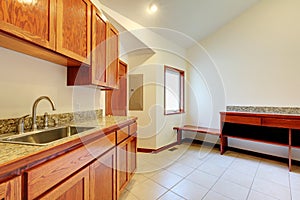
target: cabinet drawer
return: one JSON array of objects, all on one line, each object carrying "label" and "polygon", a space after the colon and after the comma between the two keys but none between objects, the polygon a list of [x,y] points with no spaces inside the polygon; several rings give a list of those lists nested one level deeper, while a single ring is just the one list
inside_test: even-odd
[{"label": "cabinet drawer", "polygon": [[223,122],[234,123],[239,124],[256,125],[261,125],[261,118],[259,117],[251,117],[239,116],[235,116],[225,115],[227,116],[223,116]]},{"label": "cabinet drawer", "polygon": [[300,120],[292,119],[286,119],[270,118],[263,118],[262,121],[262,125],[265,126],[276,127],[283,128],[287,128],[300,129]]},{"label": "cabinet drawer", "polygon": [[136,122],[132,124],[129,126],[130,135],[132,135],[136,133],[137,131],[137,123]]},{"label": "cabinet drawer", "polygon": [[75,150],[56,158],[36,167],[29,170],[25,172],[25,183],[27,187],[27,198],[32,199],[36,198],[72,174],[108,150],[114,147],[115,135],[115,131],[97,140],[87,144]]},{"label": "cabinet drawer", "polygon": [[127,126],[117,131],[117,144],[118,144],[124,140],[129,137],[129,126]]},{"label": "cabinet drawer", "polygon": [[86,168],[80,171],[73,175],[65,181],[57,186],[46,194],[39,198],[41,200],[49,200],[68,199],[72,200],[81,199],[88,200],[89,198],[89,167],[86,167]]}]

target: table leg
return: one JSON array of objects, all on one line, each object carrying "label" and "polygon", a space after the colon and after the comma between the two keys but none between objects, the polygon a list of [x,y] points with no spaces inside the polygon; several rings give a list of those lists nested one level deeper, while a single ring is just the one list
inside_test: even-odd
[{"label": "table leg", "polygon": [[227,148],[228,144],[228,138],[224,136],[221,135],[220,138],[220,152],[222,156],[225,152]]}]

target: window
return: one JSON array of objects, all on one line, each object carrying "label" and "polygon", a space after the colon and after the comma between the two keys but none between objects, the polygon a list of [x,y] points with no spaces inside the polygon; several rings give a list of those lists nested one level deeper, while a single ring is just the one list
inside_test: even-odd
[{"label": "window", "polygon": [[164,111],[165,115],[176,114],[183,113],[184,111],[184,71],[180,70],[167,66],[165,66],[164,75]]}]

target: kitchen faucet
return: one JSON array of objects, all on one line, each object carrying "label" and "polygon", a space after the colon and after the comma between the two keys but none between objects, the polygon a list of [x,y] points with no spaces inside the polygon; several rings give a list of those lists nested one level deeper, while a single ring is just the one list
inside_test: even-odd
[{"label": "kitchen faucet", "polygon": [[35,101],[32,108],[32,131],[33,131],[37,130],[36,117],[36,109],[39,102],[43,99],[45,99],[49,101],[52,107],[53,112],[55,110],[55,106],[52,100],[47,96],[42,96],[37,99]]}]

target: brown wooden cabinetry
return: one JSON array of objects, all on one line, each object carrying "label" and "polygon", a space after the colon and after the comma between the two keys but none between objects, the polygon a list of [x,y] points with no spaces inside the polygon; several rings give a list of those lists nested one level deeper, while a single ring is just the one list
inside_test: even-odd
[{"label": "brown wooden cabinetry", "polygon": [[[110,127],[105,128],[73,140],[61,145],[55,146],[25,158],[18,163],[12,163],[12,166],[0,166],[1,177],[0,188],[0,200],[40,199],[81,200],[116,200],[118,196],[133,175],[136,167],[136,132],[137,128],[136,119],[132,119],[124,123],[116,124]],[[125,138],[117,144],[117,135],[121,130],[127,134]],[[15,174],[20,174],[20,176],[7,181],[8,177],[15,177]],[[12,169],[16,164],[18,168]],[[120,130],[119,126],[124,128]]]},{"label": "brown wooden cabinetry", "polygon": [[129,177],[131,178],[133,176],[137,166],[137,159],[136,155],[137,151],[137,139],[135,135],[133,136],[131,136],[128,140],[129,147],[128,148],[128,167]]},{"label": "brown wooden cabinetry", "polygon": [[119,45],[118,32],[116,28],[111,24],[109,22],[109,25],[107,31],[107,38],[108,36],[107,43],[107,67],[108,79],[107,77],[108,86],[115,89],[118,89],[119,79]]},{"label": "brown wooden cabinetry", "polygon": [[58,0],[57,3],[57,51],[60,53],[69,57],[87,64],[91,64],[90,63],[91,35],[91,4],[89,0]]},{"label": "brown wooden cabinetry", "polygon": [[44,200],[51,200],[55,199],[64,200],[71,200],[69,199],[76,200],[88,200],[89,198],[89,169],[88,167],[78,172],[74,175],[69,178],[64,182],[63,182],[48,192],[44,195],[40,197],[39,198],[39,199]]},{"label": "brown wooden cabinetry", "polygon": [[127,126],[125,127],[124,127],[117,131],[117,134],[116,138],[117,144],[119,144],[123,141],[129,137],[129,127]]},{"label": "brown wooden cabinetry", "polygon": [[53,187],[66,179],[70,176],[75,173],[83,167],[88,165],[90,163],[96,158],[115,146],[115,133],[114,132],[107,134],[107,136],[100,138],[79,148],[49,161],[43,164],[31,169],[26,171],[24,175],[25,182],[26,186],[26,199],[33,199],[38,197],[42,195],[47,191]]},{"label": "brown wooden cabinetry", "polygon": [[127,64],[119,59],[119,89],[109,90],[105,92],[105,109],[106,115],[125,116],[127,115]]},{"label": "brown wooden cabinetry", "polygon": [[[127,135],[127,139],[124,140],[117,145],[117,196],[119,197],[121,192],[126,186],[134,174],[134,173],[136,169],[136,161],[137,145],[136,130],[137,124],[135,123],[126,128],[130,129],[129,130]],[[123,132],[124,128],[117,132],[117,134],[121,134]]]},{"label": "brown wooden cabinetry", "polygon": [[[87,0],[46,0],[34,1],[0,0],[0,30],[2,34],[1,37],[1,46],[15,50],[61,64],[68,65],[78,65],[79,62],[90,64],[89,53],[90,55],[91,39],[91,3]],[[58,54],[56,55],[51,51],[46,51],[33,46],[26,42],[33,43],[60,53],[62,57]],[[15,36],[15,37],[23,40],[24,41],[14,40],[9,36]]]},{"label": "brown wooden cabinetry", "polygon": [[0,0],[0,31],[13,35],[17,37],[31,42],[50,49],[55,49],[55,16],[56,0],[51,0],[27,1],[11,0]]},{"label": "brown wooden cabinetry", "polygon": [[74,67],[68,68],[67,75],[67,85],[91,85],[100,86],[104,88],[108,88],[108,82],[107,82],[109,74],[108,75],[106,62],[107,60],[107,36],[108,22],[102,12],[98,10],[95,6],[92,6],[92,23],[91,52],[92,62],[91,66],[86,66]]},{"label": "brown wooden cabinetry", "polygon": [[134,173],[136,169],[136,158],[137,148],[136,144],[137,140],[135,135],[130,137],[117,146],[117,194],[118,198],[119,196],[122,191],[126,186],[134,174]]},{"label": "brown wooden cabinetry", "polygon": [[[104,134],[101,132],[95,132],[95,139],[87,138],[89,139],[80,138],[84,145],[66,152],[61,155],[55,155],[51,156],[43,162],[39,164],[31,164],[34,166],[22,172],[22,185],[20,177],[0,184],[0,198],[12,196],[12,199],[21,199],[21,184],[23,188],[22,199],[53,199],[104,200],[116,200],[121,192],[127,184],[134,173],[136,168],[136,138],[137,124],[134,120],[120,128],[111,129]],[[117,143],[118,132],[122,136],[123,140]],[[126,138],[123,137],[126,134]]]},{"label": "brown wooden cabinetry", "polygon": [[93,85],[100,86],[104,89],[118,88],[119,74],[119,48],[118,31],[108,22],[103,14],[88,0],[46,0],[30,1],[8,0],[0,0],[0,46],[63,65],[68,66],[68,85]]},{"label": "brown wooden cabinetry", "polygon": [[128,139],[129,146],[128,157],[128,164],[129,176],[129,180],[131,179],[135,172],[137,167],[137,140],[136,135],[132,136]]},{"label": "brown wooden cabinetry", "polygon": [[266,114],[268,113],[252,113],[230,112],[221,112],[221,134],[220,138],[221,148],[221,155],[225,152],[228,145],[228,138],[234,138],[247,140],[257,142],[261,142],[269,144],[283,146],[288,148],[289,169],[291,170],[292,156],[292,148],[300,148],[300,116],[296,115]]},{"label": "brown wooden cabinetry", "polygon": [[118,48],[118,32],[107,20],[103,13],[94,6],[92,6],[92,36],[91,40],[92,45],[91,48],[92,62],[91,66],[72,67],[68,68],[67,81],[67,85],[92,85],[99,86],[103,89],[109,89],[118,88],[119,78],[119,63],[118,55],[119,57]]},{"label": "brown wooden cabinetry", "polygon": [[0,183],[0,199],[3,200],[21,200],[21,177],[17,177],[2,183]]},{"label": "brown wooden cabinetry", "polygon": [[126,140],[117,146],[117,196],[119,197],[121,192],[126,186],[129,181],[129,175],[128,164],[128,160],[129,144],[127,140]]},{"label": "brown wooden cabinetry", "polygon": [[113,149],[97,159],[94,163],[90,165],[90,199],[93,200],[115,200],[116,198],[116,155],[115,148],[113,148]]},{"label": "brown wooden cabinetry", "polygon": [[79,66],[83,63],[90,64],[89,54],[90,52],[91,22],[91,3],[87,0],[46,0],[30,1],[8,0],[0,0],[0,46],[24,53],[59,64],[67,66]]},{"label": "brown wooden cabinetry", "polygon": [[106,58],[106,48],[107,30],[107,26],[108,22],[102,12],[98,10],[95,6],[93,6],[92,11],[92,65],[90,74],[91,76],[91,83],[95,85],[99,85],[106,86],[107,84]]}]

